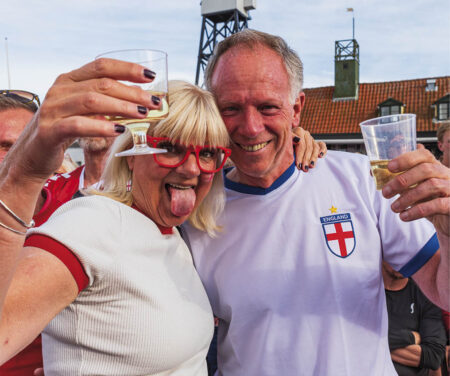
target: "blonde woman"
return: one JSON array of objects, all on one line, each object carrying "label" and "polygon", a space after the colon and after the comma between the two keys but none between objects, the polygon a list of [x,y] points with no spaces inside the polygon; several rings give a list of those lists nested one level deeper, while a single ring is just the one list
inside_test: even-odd
[{"label": "blonde woman", "polygon": [[[114,158],[115,153],[129,148],[132,143],[129,131],[119,136],[114,145],[103,176],[103,190],[90,192],[89,196],[71,201],[58,209],[45,225],[29,230],[22,250],[23,237],[10,216],[2,212],[0,240],[5,246],[0,252],[1,284],[0,364],[4,362],[23,348],[43,330],[44,372],[48,375],[206,375],[206,355],[213,333],[213,317],[206,294],[194,268],[189,251],[175,227],[188,219],[195,227],[213,235],[218,227],[214,219],[223,206],[223,183],[220,171],[229,155],[227,132],[211,94],[188,83],[172,82],[169,89],[170,115],[149,130],[148,142],[155,146],[168,149],[166,154]],[[45,170],[50,171],[56,157],[63,149],[69,134],[78,123],[72,121],[70,131],[64,116],[45,124],[51,115],[43,103],[42,112],[23,140],[24,154],[9,155],[9,170],[1,170],[5,179],[0,188],[2,202],[18,216],[25,218],[30,215],[8,192],[8,182],[15,181],[16,170],[37,188]],[[101,136],[113,130],[106,122],[84,118],[78,122],[92,128],[82,131]],[[43,135],[51,129],[59,134],[60,143],[52,144],[46,154],[31,155],[48,141]],[[24,205],[31,207],[36,193],[24,184],[16,187]],[[115,85],[114,98],[124,100],[126,88]],[[87,74],[83,83],[97,79],[89,76],[89,69],[84,67],[74,74]],[[50,90],[49,108],[59,107],[52,99]],[[76,100],[67,96],[67,101],[76,107]],[[40,165],[30,165],[28,161],[37,161]],[[110,76],[118,68],[111,66]],[[87,89],[74,85],[81,92]],[[115,126],[115,133],[123,130]]]}]

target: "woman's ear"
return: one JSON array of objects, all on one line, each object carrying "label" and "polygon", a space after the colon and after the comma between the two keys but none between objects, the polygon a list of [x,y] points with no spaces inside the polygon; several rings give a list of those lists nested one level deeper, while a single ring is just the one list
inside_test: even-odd
[{"label": "woman's ear", "polygon": [[134,156],[128,156],[126,157],[127,159],[127,163],[130,171],[133,171],[135,158]]}]

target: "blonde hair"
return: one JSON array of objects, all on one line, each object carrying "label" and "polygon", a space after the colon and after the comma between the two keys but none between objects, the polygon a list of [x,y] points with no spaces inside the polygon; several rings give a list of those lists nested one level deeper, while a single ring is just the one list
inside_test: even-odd
[{"label": "blonde hair", "polygon": [[[169,116],[149,128],[148,134],[157,137],[168,137],[172,140],[177,140],[186,145],[196,145],[225,146],[229,145],[229,137],[225,125],[217,108],[212,94],[192,84],[181,81],[170,81],[168,94],[169,104]],[[131,206],[133,202],[132,194],[126,190],[126,185],[133,175],[128,166],[127,159],[114,157],[115,153],[131,148],[132,143],[131,132],[127,131],[118,137],[113,145],[102,176],[102,190],[89,189],[88,193],[106,196],[125,204]],[[206,232],[213,237],[215,232],[220,229],[216,222],[217,217],[223,209],[225,202],[222,171],[215,174],[211,188],[204,200],[189,216],[189,221],[193,227]]]}]

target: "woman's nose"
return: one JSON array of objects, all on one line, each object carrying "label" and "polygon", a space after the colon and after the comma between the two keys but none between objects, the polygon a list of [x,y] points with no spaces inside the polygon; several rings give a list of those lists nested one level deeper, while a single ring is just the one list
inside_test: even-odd
[{"label": "woman's nose", "polygon": [[183,164],[177,167],[177,172],[182,173],[188,176],[196,176],[200,175],[201,172],[197,163],[196,157],[194,153],[192,151],[186,160]]}]

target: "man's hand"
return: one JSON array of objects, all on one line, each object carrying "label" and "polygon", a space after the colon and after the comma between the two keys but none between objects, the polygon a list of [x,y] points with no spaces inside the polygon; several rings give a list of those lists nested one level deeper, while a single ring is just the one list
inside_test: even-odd
[{"label": "man's hand", "polygon": [[397,176],[393,179],[382,189],[383,197],[390,198],[397,194],[401,195],[392,203],[391,209],[395,212],[400,213],[400,218],[404,221],[411,221],[420,218],[426,218],[430,220],[436,228],[437,232],[448,237],[450,234],[450,169],[446,167],[437,161],[432,154],[420,144],[418,150],[403,154],[389,162],[388,169],[392,172],[405,172]]},{"label": "man's hand", "polygon": [[390,198],[399,193],[399,197],[390,205],[393,211],[400,214],[401,221],[410,221],[426,217],[434,225],[439,243],[439,250],[414,275],[414,279],[424,293],[432,302],[445,310],[449,310],[449,284],[448,277],[450,268],[450,170],[435,159],[433,155],[420,144],[418,150],[402,154],[389,162],[388,169],[392,172],[400,172],[405,171],[386,184],[382,191],[384,197]]},{"label": "man's hand", "polygon": [[327,148],[325,143],[321,141],[316,142],[309,132],[300,127],[295,127],[297,128],[293,128],[293,137],[294,151],[297,165],[298,169],[302,170],[306,173],[310,168],[314,168],[316,162],[318,158],[323,158],[327,152]]}]

